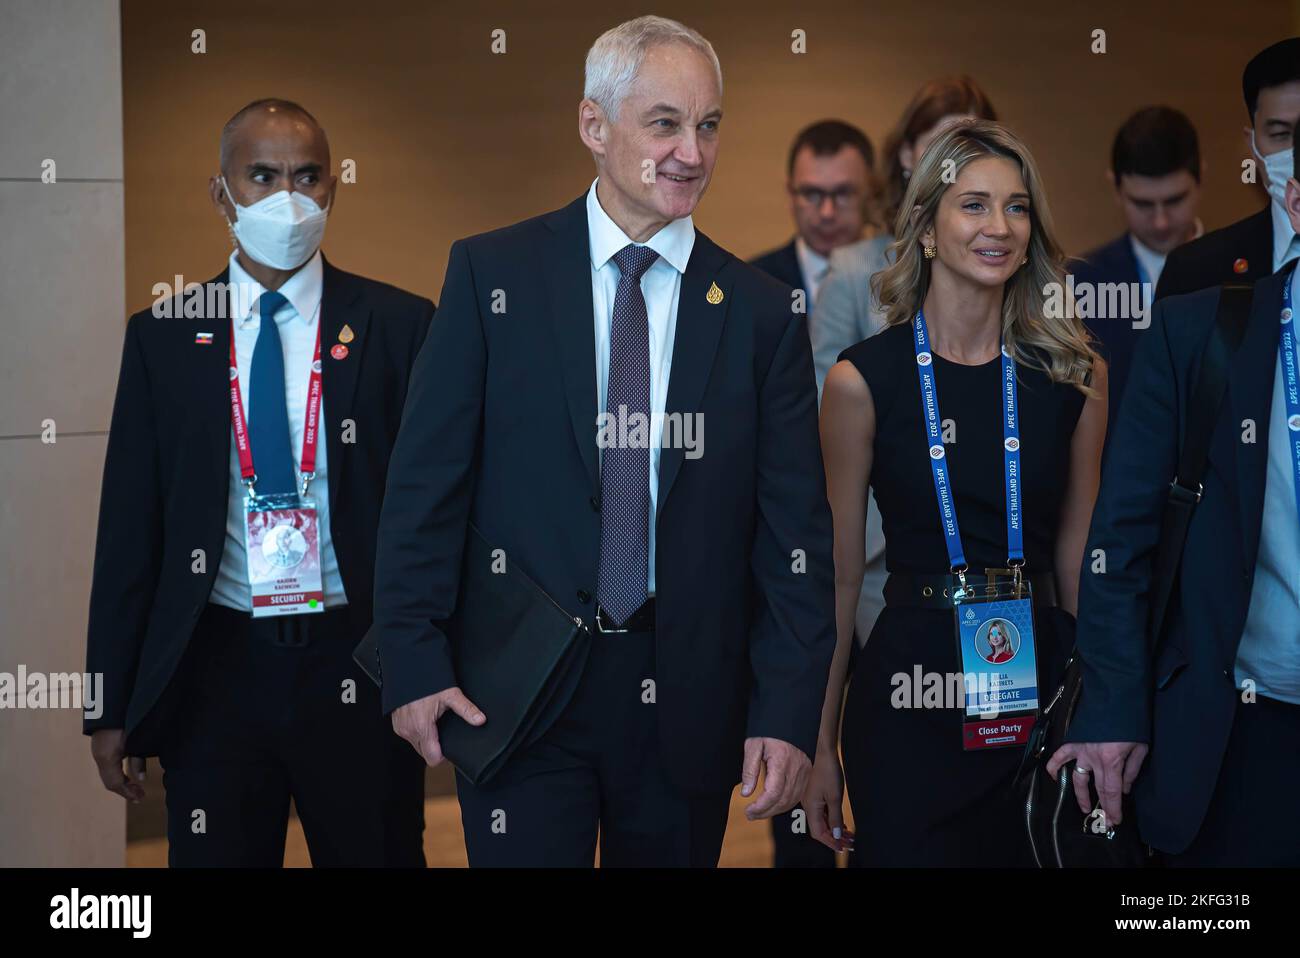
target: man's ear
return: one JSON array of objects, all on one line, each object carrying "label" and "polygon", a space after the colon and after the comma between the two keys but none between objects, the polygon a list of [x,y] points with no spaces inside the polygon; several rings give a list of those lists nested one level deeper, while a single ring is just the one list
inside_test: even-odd
[{"label": "man's ear", "polygon": [[209,195],[214,206],[225,221],[229,222],[233,221],[233,200],[228,197],[228,192],[223,185],[222,176],[219,174],[209,177]]},{"label": "man's ear", "polygon": [[584,98],[579,105],[579,136],[585,146],[597,155],[604,156],[606,151],[605,140],[606,117],[602,108],[592,100]]},{"label": "man's ear", "polygon": [[1285,204],[1289,219],[1293,230],[1300,234],[1300,182],[1293,176],[1288,179],[1286,187]]}]

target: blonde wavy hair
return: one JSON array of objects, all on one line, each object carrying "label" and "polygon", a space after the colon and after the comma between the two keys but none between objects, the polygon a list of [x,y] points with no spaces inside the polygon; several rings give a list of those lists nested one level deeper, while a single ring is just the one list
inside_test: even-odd
[{"label": "blonde wavy hair", "polygon": [[1078,319],[1053,318],[1045,308],[1051,289],[1065,290],[1065,255],[1056,241],[1040,173],[1027,145],[1003,126],[986,120],[963,120],[944,132],[929,145],[912,174],[894,225],[895,241],[890,248],[893,264],[873,276],[870,286],[888,325],[911,323],[925,298],[930,284],[930,265],[922,253],[920,236],[934,221],[941,198],[963,168],[975,160],[992,155],[1016,162],[1030,197],[1031,232],[1027,252],[1028,260],[1005,285],[1002,312],[1002,338],[1017,363],[1044,371],[1053,382],[1072,384],[1088,397],[1098,395],[1088,383],[1097,358],[1085,327]]}]

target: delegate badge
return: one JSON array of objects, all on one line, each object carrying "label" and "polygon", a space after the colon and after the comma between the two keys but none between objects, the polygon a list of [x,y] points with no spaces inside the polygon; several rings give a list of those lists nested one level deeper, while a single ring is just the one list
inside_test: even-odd
[{"label": "delegate badge", "polygon": [[246,550],[249,580],[252,596],[252,614],[255,618],[324,611],[322,575],[320,558],[318,514],[313,500],[292,494],[246,497]]},{"label": "delegate badge", "polygon": [[1035,723],[1039,706],[1037,661],[1033,625],[1032,602],[1026,582],[1017,598],[1009,584],[998,587],[993,594],[958,600],[955,608],[960,659],[965,679],[965,706],[962,737],[964,749],[969,751],[1025,744]]}]

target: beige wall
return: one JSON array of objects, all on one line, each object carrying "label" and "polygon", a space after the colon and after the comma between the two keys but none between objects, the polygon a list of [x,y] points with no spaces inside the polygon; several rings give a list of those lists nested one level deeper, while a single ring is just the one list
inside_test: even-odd
[{"label": "beige wall", "polygon": [[[86,618],[101,469],[122,337],[123,211],[119,16],[117,0],[4,0],[0,51],[0,334],[0,672],[79,673],[85,666]],[[0,719],[0,866],[121,866],[124,862],[125,802],[101,788],[76,710],[4,710]],[[55,182],[42,182],[42,163],[53,159]],[[41,440],[46,420],[53,423],[53,443]]]},{"label": "beige wall", "polygon": [[[335,160],[355,159],[359,182],[342,187],[325,246],[335,262],[437,298],[451,241],[557,207],[583,191],[593,167],[575,135],[584,53],[597,34],[620,20],[646,12],[643,5],[587,1],[488,4],[323,0],[306,7],[312,18],[290,16],[290,8],[237,0],[124,0],[123,11],[128,306],[147,306],[151,285],[179,273],[198,281],[217,271],[228,248],[225,230],[207,203],[204,182],[215,169],[219,126],[242,103],[269,94],[298,99],[317,114],[330,134]],[[1188,112],[1199,129],[1208,166],[1203,217],[1209,228],[1259,208],[1264,196],[1239,181],[1244,116],[1239,75],[1248,57],[1271,41],[1296,32],[1295,4],[1286,0],[1238,0],[1228,12],[1221,3],[1043,2],[782,3],[725,1],[706,4],[661,3],[654,12],[683,19],[712,39],[722,61],[725,83],[722,153],[713,183],[697,215],[698,226],[740,255],[751,255],[784,240],[791,231],[781,183],[788,141],[807,121],[836,115],[861,125],[878,145],[915,87],[935,75],[965,70],[985,84],[1005,120],[1028,138],[1044,169],[1063,243],[1077,253],[1122,228],[1103,177],[1115,128],[1134,108],[1162,101]],[[1107,30],[1108,53],[1088,52],[1093,28]],[[807,31],[807,54],[790,53],[791,30]],[[207,54],[190,53],[190,32],[206,30]],[[490,53],[490,33],[506,30],[507,54]]]}]

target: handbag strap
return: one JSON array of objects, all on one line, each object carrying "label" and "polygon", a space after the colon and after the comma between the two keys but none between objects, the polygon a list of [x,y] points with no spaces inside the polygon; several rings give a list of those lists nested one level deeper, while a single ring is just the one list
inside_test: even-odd
[{"label": "handbag strap", "polygon": [[1251,307],[1253,288],[1248,285],[1230,284],[1221,288],[1215,322],[1203,350],[1198,378],[1191,396],[1176,475],[1170,484],[1154,561],[1149,619],[1149,634],[1158,653],[1169,606],[1177,584],[1183,550],[1192,514],[1200,498],[1211,438],[1227,387],[1231,361],[1243,338]]}]

